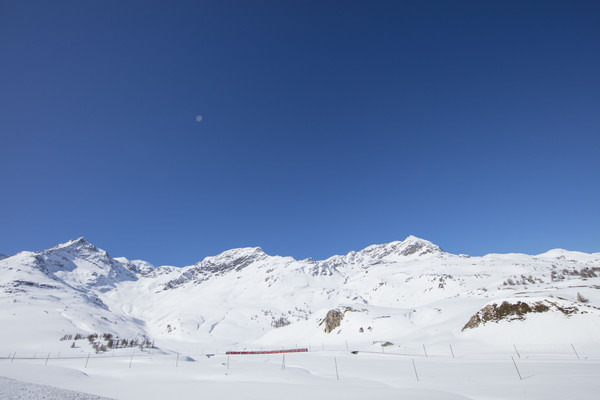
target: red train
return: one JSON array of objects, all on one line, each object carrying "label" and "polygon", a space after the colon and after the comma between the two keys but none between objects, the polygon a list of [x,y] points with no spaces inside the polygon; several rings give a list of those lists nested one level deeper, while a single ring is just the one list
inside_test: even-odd
[{"label": "red train", "polygon": [[255,351],[228,351],[227,350],[226,355],[242,355],[265,354],[272,354],[287,353],[308,352],[308,348],[299,348],[297,349],[289,349],[277,350]]}]

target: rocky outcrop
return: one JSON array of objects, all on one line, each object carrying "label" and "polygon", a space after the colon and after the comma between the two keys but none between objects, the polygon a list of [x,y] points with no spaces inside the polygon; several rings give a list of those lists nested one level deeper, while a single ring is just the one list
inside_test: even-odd
[{"label": "rocky outcrop", "polygon": [[540,300],[542,301],[529,302],[515,301],[517,302],[504,301],[499,305],[494,303],[486,305],[474,315],[470,319],[462,329],[463,331],[467,329],[472,329],[488,322],[498,322],[502,320],[523,320],[525,315],[529,313],[542,313],[550,311],[557,311],[567,316],[579,312],[577,307],[565,305],[561,305],[556,302],[548,300]]},{"label": "rocky outcrop", "polygon": [[341,322],[344,317],[344,313],[337,309],[329,310],[322,322],[318,326],[325,324],[324,332],[329,333],[341,325]]}]

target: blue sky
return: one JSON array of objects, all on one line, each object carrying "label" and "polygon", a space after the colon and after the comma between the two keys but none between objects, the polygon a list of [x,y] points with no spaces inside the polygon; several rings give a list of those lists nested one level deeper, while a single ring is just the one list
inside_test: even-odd
[{"label": "blue sky", "polygon": [[600,252],[600,31],[598,2],[508,1],[376,1],[270,1],[155,2],[105,1],[0,1],[0,253],[42,249],[82,236],[114,255],[145,259],[156,264],[186,265],[233,247],[260,246],[269,254],[321,258],[415,235],[433,241],[447,251],[477,255],[493,252],[539,253],[557,247],[590,252]]}]

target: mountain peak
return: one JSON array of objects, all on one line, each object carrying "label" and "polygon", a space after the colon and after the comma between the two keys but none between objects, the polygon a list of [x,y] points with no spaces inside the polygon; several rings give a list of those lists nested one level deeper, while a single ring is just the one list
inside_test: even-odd
[{"label": "mountain peak", "polygon": [[255,261],[268,257],[268,255],[259,247],[247,247],[243,248],[236,248],[225,251],[215,256],[207,257],[196,265],[198,265],[211,269],[232,268],[230,267],[242,268],[250,264]]},{"label": "mountain peak", "polygon": [[443,253],[443,250],[438,246],[429,241],[410,235],[403,241],[396,241],[384,244],[369,246],[361,251],[361,253],[366,254],[374,258],[383,258],[392,255],[410,256],[415,255],[421,256],[426,254],[435,253]]},{"label": "mountain peak", "polygon": [[76,248],[83,247],[88,247],[90,246],[96,248],[88,241],[83,236],[76,239],[68,241],[69,242],[59,244],[52,249]]},{"label": "mountain peak", "polygon": [[266,255],[261,247],[244,247],[240,248],[236,248],[227,250],[214,257],[225,257],[245,255]]},{"label": "mountain peak", "polygon": [[109,290],[116,282],[137,279],[135,273],[128,269],[125,265],[114,259],[104,250],[97,248],[83,237],[78,238],[58,245],[50,249],[36,253],[47,270],[52,276],[60,278],[73,287],[86,290],[93,287],[99,290]]}]

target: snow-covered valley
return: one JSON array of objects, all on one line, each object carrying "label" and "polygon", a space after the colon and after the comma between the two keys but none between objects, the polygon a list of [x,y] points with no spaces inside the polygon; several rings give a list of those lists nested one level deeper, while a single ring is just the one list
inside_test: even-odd
[{"label": "snow-covered valley", "polygon": [[[370,246],[362,250],[320,261],[267,255],[259,248],[234,249],[183,268],[168,266],[155,267],[144,261],[115,258],[81,238],[38,252],[22,252],[0,260],[0,376],[117,398],[161,398],[172,392],[191,399],[200,389],[220,399],[243,393],[247,398],[306,397],[364,398],[375,390],[384,399],[404,394],[418,398],[588,398],[600,374],[600,253],[589,254],[557,249],[539,255],[491,254],[481,257],[449,254],[431,242],[411,236],[402,241]],[[226,356],[227,351],[290,349],[307,348],[307,353]]]}]

